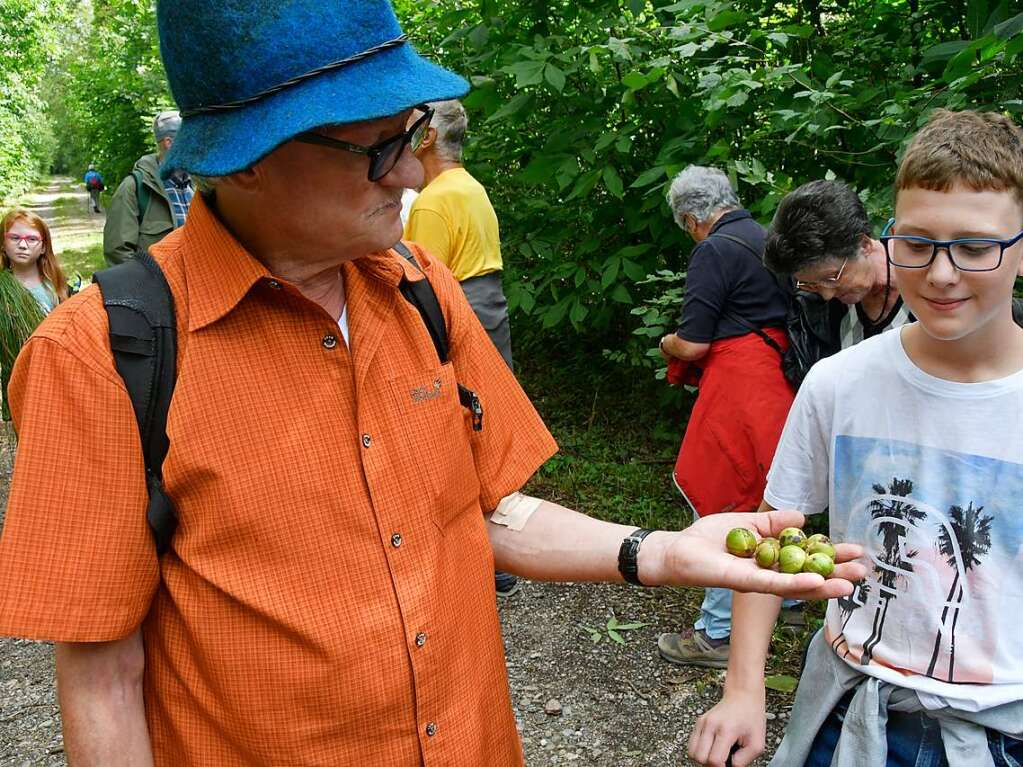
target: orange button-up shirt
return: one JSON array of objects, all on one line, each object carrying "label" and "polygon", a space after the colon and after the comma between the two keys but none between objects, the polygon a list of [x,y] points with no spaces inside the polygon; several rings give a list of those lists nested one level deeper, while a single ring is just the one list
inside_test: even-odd
[{"label": "orange button-up shirt", "polygon": [[[441,366],[423,320],[397,289],[401,276],[423,277],[391,251],[343,265],[352,349],[341,340],[336,319],[270,273],[239,245],[198,196],[186,224],[154,248],[175,296],[178,330],[178,380],[167,423],[171,447],[164,466],[165,486],[180,516],[171,551],[158,560],[145,519],[146,491],[138,432],[126,390],[114,368],[101,296],[94,286],[58,308],[30,340],[16,366],[10,391],[20,442],[0,552],[0,634],[68,642],[115,640],[144,627],[146,713],[157,765],[518,766],[523,760],[511,708],[493,586],[493,561],[482,513],[525,482],[557,446],[479,324],[449,271],[421,257],[448,321],[451,362]],[[474,433],[457,396],[457,382],[477,392],[484,408],[483,431]]]}]

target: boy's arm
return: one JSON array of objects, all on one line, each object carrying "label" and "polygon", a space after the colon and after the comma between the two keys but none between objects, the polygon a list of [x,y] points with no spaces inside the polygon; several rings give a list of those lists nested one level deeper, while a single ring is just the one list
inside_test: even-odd
[{"label": "boy's arm", "polygon": [[[764,671],[773,628],[781,607],[781,598],[753,593],[735,593],[733,597],[730,653],[724,693],[720,702],[698,719],[689,742],[689,755],[696,763],[713,767],[724,767],[733,747],[739,747],[732,757],[732,767],[745,767],[764,751],[766,736],[766,710]],[[773,508],[764,501],[759,510],[768,511]]]},{"label": "boy's arm", "polygon": [[144,650],[140,630],[138,630],[124,639],[110,642],[82,643],[57,643],[56,648],[56,669],[65,748],[69,765],[129,765],[143,767],[154,763],[145,714],[143,695]]}]

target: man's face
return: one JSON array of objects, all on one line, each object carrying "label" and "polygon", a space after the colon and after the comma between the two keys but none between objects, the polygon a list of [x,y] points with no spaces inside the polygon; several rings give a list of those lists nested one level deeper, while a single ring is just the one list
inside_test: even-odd
[{"label": "man's face", "polygon": [[[423,184],[423,167],[407,147],[392,170],[376,182],[368,181],[369,157],[324,146],[289,141],[258,163],[261,185],[260,205],[266,210],[256,215],[272,216],[294,254],[311,263],[344,261],[391,247],[401,238],[403,230],[400,218],[401,196],[405,188],[417,188]],[[318,130],[322,135],[367,147],[403,132],[411,110],[390,117]]]},{"label": "man's face", "polygon": [[[953,266],[947,250],[940,249],[930,266],[922,268],[895,268],[902,296],[928,335],[939,340],[958,340],[1001,322],[1007,329],[1012,326],[1011,299],[1016,276],[1020,273],[1023,241],[1005,250],[1000,266],[996,270],[981,272],[961,271]],[[1023,227],[1023,207],[1010,192],[974,191],[961,185],[944,192],[913,187],[899,192],[896,203],[896,219],[891,234],[916,236],[943,241],[974,237],[1004,240],[1013,238]]]}]

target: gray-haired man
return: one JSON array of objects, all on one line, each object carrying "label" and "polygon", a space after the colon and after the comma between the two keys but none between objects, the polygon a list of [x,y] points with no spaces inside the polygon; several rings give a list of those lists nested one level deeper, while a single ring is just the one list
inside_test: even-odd
[{"label": "gray-haired man", "polygon": [[424,188],[411,207],[405,230],[405,237],[420,244],[449,267],[465,293],[474,312],[508,365],[513,366],[507,305],[502,285],[502,261],[497,217],[485,189],[462,165],[463,145],[468,123],[465,111],[458,99],[431,103],[435,111],[429,132],[416,154],[425,171]]},{"label": "gray-haired man", "polygon": [[160,166],[171,147],[181,124],[181,119],[178,111],[164,111],[154,117],[153,131],[157,152],[143,156],[136,162],[132,173],[123,179],[113,196],[104,229],[104,256],[107,263],[113,265],[132,257],[140,249],[147,250],[173,230],[183,225],[193,194],[192,180],[185,171],[176,171],[164,180],[159,177]]}]

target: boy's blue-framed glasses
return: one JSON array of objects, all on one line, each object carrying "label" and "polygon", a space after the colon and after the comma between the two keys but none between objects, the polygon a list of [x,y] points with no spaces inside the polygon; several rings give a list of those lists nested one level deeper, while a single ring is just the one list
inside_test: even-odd
[{"label": "boy's blue-framed glasses", "polygon": [[1023,240],[1023,230],[1013,238],[1004,240],[992,238],[965,238],[946,241],[939,241],[919,236],[901,235],[883,235],[879,238],[884,246],[889,263],[894,267],[915,269],[929,267],[935,259],[939,250],[945,250],[955,268],[961,271],[976,272],[992,271],[998,269],[1002,262],[1005,250]]}]

